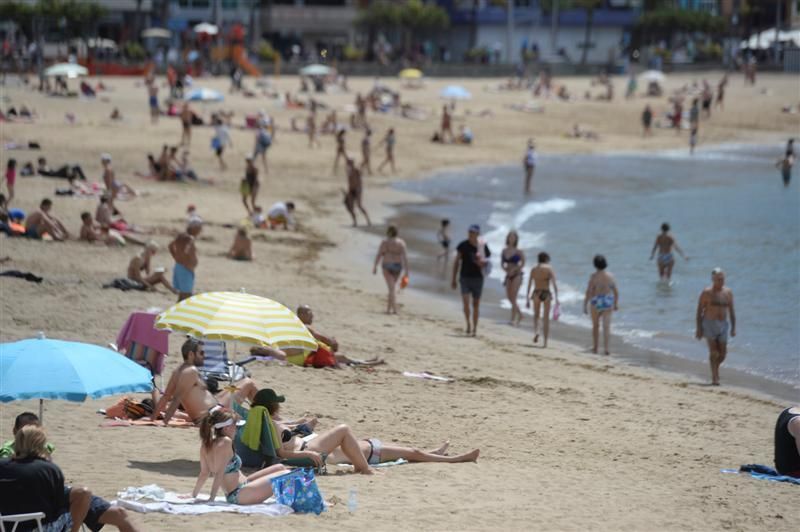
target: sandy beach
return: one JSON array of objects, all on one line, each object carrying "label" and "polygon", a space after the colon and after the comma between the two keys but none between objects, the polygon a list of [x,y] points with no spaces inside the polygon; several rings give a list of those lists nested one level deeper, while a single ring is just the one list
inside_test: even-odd
[{"label": "sandy beach", "polygon": [[[529,331],[483,320],[478,339],[464,337],[460,301],[433,298],[413,285],[401,294],[399,316],[385,315],[385,283],[370,271],[378,241],[372,234],[352,229],[341,199],[346,177],[333,174],[334,138],[323,135],[320,148],[308,151],[306,136],[289,131],[290,118],[307,112],[285,109],[269,99],[227,95],[227,79],[201,79],[196,84],[226,91],[225,103],[193,106],[207,117],[212,109],[233,109],[235,125],[263,108],[280,128],[269,152],[270,172],[261,176],[260,205],[292,199],[297,204],[298,232],[263,231],[253,234],[254,263],[225,259],[235,231],[220,226],[237,223],[246,216],[238,191],[246,156],[253,148],[253,130],[231,129],[233,147],[224,153],[229,170],[221,172],[209,146],[213,128],[194,127],[190,154],[196,171],[214,185],[165,183],[135,178],[134,171],[146,172],[146,156],[180,140],[179,120],[167,117],[150,125],[145,88],[139,79],[103,78],[111,89],[95,101],[46,97],[10,82],[2,88],[3,106],[26,104],[40,115],[33,124],[0,123],[0,141],[39,141],[42,151],[2,151],[1,165],[13,156],[20,164],[44,154],[52,166],[79,161],[91,182],[100,180],[100,153],[111,153],[118,178],[142,192],[140,198],[119,205],[127,220],[159,230],[154,238],[163,246],[153,264],[173,269],[165,244],[183,227],[186,205],[192,203],[207,223],[198,243],[197,291],[238,290],[269,297],[293,308],[306,302],[315,309],[315,327],[338,338],[343,353],[359,358],[382,356],[388,363],[373,370],[312,370],[261,362],[248,365],[256,382],[287,396],[286,414],[318,416],[322,430],[346,422],[360,436],[429,449],[448,439],[454,454],[480,448],[477,464],[405,464],[366,478],[333,468],[317,482],[330,507],[324,514],[269,518],[224,514],[196,517],[133,514],[142,530],[201,530],[285,526],[300,530],[796,530],[800,514],[797,487],[719,472],[746,463],[772,464],[774,422],[785,405],[775,397],[728,385],[716,389],[683,376],[628,365],[618,359],[591,355],[584,344],[560,343],[557,332],[548,350],[532,347]],[[477,139],[471,147],[432,144],[427,140],[438,127],[439,90],[455,80],[429,80],[421,90],[403,89],[403,99],[431,113],[427,121],[411,121],[396,115],[369,115],[375,146],[388,127],[397,128],[398,175],[365,177],[365,205],[376,225],[393,214],[392,204],[426,200],[390,188],[395,179],[422,179],[438,169],[521,161],[527,139],[534,136],[540,152],[603,152],[688,148],[688,134],[656,129],[652,138],[642,138],[639,117],[646,102],[660,115],[667,109],[666,98],[623,100],[624,79],[617,78],[616,102],[539,100],[545,112],[532,115],[507,108],[531,100],[529,91],[484,91],[497,80],[458,80],[474,97],[457,107],[455,126],[467,122]],[[30,271],[45,278],[41,285],[0,277],[0,340],[7,342],[45,332],[47,336],[107,345],[133,310],[171,306],[172,294],[103,290],[100,284],[123,275],[138,247],[110,248],[77,242],[58,243],[1,238],[0,257],[12,257],[3,268]],[[116,398],[82,402],[47,401],[44,422],[65,478],[111,500],[123,488],[155,483],[172,491],[190,493],[199,469],[199,440],[195,429],[103,428],[97,410],[115,403]],[[755,87],[745,87],[741,75],[731,76],[724,107],[701,125],[700,144],[777,141],[798,133],[798,115],[783,114],[780,107],[797,104],[798,77],[764,74]],[[76,234],[81,211],[95,212],[96,200],[54,196],[64,180],[18,177],[14,206],[33,212],[43,197],[54,198],[54,213]],[[345,120],[357,91],[369,91],[373,79],[350,79],[350,92],[318,96]],[[9,439],[14,416],[39,405],[30,400],[0,405],[0,438]],[[669,76],[667,91],[705,77],[714,85],[723,73]],[[575,122],[592,129],[602,137],[596,142],[564,138]],[[172,334],[165,378],[179,364],[181,334]],[[427,371],[456,379],[448,384],[405,377],[402,371]],[[578,95],[591,88],[588,78],[559,79]],[[299,88],[295,77],[272,80],[279,93]],[[348,151],[358,159],[361,131],[347,136]],[[355,489],[357,510],[350,514],[346,502]],[[120,123],[108,119],[114,106],[124,114]],[[373,169],[382,160],[382,151],[373,147]],[[76,124],[65,122],[67,111],[76,114]],[[395,79],[383,81],[395,90],[402,86]]]}]

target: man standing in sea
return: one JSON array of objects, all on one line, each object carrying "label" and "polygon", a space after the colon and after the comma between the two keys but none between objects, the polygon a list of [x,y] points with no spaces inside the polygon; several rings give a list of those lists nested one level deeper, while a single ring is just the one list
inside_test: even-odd
[{"label": "man standing in sea", "polygon": [[712,286],[705,288],[701,293],[699,298],[696,316],[696,336],[698,340],[705,337],[708,343],[712,385],[719,386],[719,369],[726,356],[729,326],[730,325],[730,337],[736,337],[736,321],[733,295],[731,290],[725,286],[725,272],[720,268],[715,268],[712,272]]}]

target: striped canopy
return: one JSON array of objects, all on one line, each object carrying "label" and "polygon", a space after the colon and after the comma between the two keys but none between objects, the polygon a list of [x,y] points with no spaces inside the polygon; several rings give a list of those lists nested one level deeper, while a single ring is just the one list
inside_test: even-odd
[{"label": "striped canopy", "polygon": [[196,295],[180,302],[158,315],[155,325],[156,329],[168,329],[184,332],[198,338],[239,341],[262,346],[269,346],[281,349],[300,349],[306,351],[317,350],[317,342],[297,316],[285,306],[273,300],[245,293],[229,292],[209,292]]}]

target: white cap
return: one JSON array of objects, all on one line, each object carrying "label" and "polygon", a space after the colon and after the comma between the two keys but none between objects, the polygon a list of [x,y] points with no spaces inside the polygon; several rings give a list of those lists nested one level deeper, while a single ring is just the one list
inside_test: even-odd
[{"label": "white cap", "polygon": [[102,162],[111,162],[112,158],[110,154],[106,153],[102,153],[100,157]]}]

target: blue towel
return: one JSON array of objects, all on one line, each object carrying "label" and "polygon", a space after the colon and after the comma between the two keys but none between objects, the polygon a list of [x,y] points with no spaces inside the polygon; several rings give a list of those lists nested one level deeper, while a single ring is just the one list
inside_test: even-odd
[{"label": "blue towel", "polygon": [[798,485],[800,485],[800,478],[781,475],[774,469],[768,466],[756,464],[749,464],[745,465],[742,465],[739,470],[729,469],[720,470],[724,473],[748,473],[754,478],[776,482],[786,482]]}]

